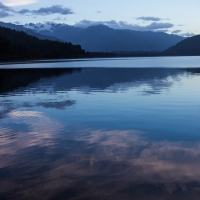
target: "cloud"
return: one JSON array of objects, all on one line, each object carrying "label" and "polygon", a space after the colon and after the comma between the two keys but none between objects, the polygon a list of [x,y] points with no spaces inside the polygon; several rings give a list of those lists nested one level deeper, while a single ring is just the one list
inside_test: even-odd
[{"label": "cloud", "polygon": [[73,14],[73,11],[69,8],[64,7],[60,5],[54,5],[50,7],[44,7],[37,10],[35,10],[23,9],[18,12],[20,14],[27,14],[42,15],[58,14],[64,15]]},{"label": "cloud", "polygon": [[4,5],[8,6],[12,6],[10,7],[15,6],[27,5],[32,4],[37,2],[37,0],[5,0],[4,3]]},{"label": "cloud", "polygon": [[135,18],[138,20],[151,21],[161,21],[162,19],[163,18],[153,17],[148,16],[146,17],[142,16],[142,17]]},{"label": "cloud", "polygon": [[16,22],[12,22],[17,25],[21,25],[21,22],[17,21],[14,21]]},{"label": "cloud", "polygon": [[182,33],[184,34],[180,34],[180,36],[187,37],[191,37],[196,35],[193,33]]},{"label": "cloud", "polygon": [[10,16],[11,16],[8,12],[2,11],[0,11],[0,18],[4,18]]},{"label": "cloud", "polygon": [[64,17],[65,18],[57,17],[52,20],[57,21],[66,21],[68,19]]},{"label": "cloud", "polygon": [[0,8],[2,10],[6,10],[4,11],[8,10],[7,11],[11,9],[0,2]]},{"label": "cloud", "polygon": [[4,18],[10,16],[11,16],[10,12],[14,12],[11,8],[6,6],[0,2],[0,18]]},{"label": "cloud", "polygon": [[23,9],[19,11],[20,14],[24,14],[31,13],[31,11],[27,9]]},{"label": "cloud", "polygon": [[57,17],[52,20],[54,20],[58,21],[63,20],[59,17]]},{"label": "cloud", "polygon": [[162,32],[166,32],[166,29],[171,28],[174,26],[173,24],[169,23],[160,23],[154,22],[146,26],[142,26],[137,24],[132,24],[122,21],[116,22],[118,21],[113,20],[109,21],[95,21],[83,20],[73,25],[76,27],[86,28],[90,26],[103,25],[109,26],[110,28],[119,29],[127,29],[139,31],[156,31],[158,30]]},{"label": "cloud", "polygon": [[180,30],[175,30],[171,32],[173,33],[172,34],[180,33],[182,31]]},{"label": "cloud", "polygon": [[162,32],[166,33],[170,30],[166,29],[158,29],[153,31],[158,32]]},{"label": "cloud", "polygon": [[146,28],[151,30],[156,29],[161,29],[172,28],[174,25],[170,23],[158,23],[155,22],[151,23],[152,24],[146,26]]},{"label": "cloud", "polygon": [[[23,10],[18,11],[18,12],[14,10],[10,7],[5,5],[0,2],[0,18],[11,16],[10,12],[17,14],[22,14],[22,15],[26,14],[41,15],[59,14],[64,15],[73,14],[73,12],[70,8],[64,7],[60,5],[55,5],[48,7],[43,7],[37,10],[21,9]],[[23,2],[25,2],[24,0]]]}]

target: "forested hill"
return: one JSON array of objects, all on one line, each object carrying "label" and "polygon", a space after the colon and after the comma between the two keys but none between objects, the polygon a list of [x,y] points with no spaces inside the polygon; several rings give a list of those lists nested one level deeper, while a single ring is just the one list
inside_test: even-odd
[{"label": "forested hill", "polygon": [[45,40],[41,40],[33,36],[31,36],[23,32],[9,29],[9,28],[0,27],[0,61],[24,60],[35,59],[51,59],[74,58],[78,58],[85,57],[86,53],[81,47],[80,45],[72,45],[71,43],[67,43],[56,41]]},{"label": "forested hill", "polygon": [[198,35],[186,39],[180,42],[176,45],[171,47],[162,53],[166,54],[164,55],[179,56],[195,56],[200,55],[200,35]]}]

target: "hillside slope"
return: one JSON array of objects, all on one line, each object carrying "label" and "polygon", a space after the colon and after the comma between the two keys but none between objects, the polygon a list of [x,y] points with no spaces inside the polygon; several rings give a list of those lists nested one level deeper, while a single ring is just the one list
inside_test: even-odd
[{"label": "hillside slope", "polygon": [[173,46],[163,52],[164,54],[168,55],[185,56],[195,56],[200,55],[200,35],[196,35],[198,36],[195,36],[188,38]]}]

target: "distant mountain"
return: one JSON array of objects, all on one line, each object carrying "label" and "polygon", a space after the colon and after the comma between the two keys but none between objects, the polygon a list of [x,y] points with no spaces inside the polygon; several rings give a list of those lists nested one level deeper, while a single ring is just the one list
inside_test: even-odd
[{"label": "distant mountain", "polygon": [[56,24],[52,23],[42,24],[34,24],[26,24],[24,27],[41,34],[58,38],[65,41],[70,42],[74,44],[79,44],[87,51],[96,52],[131,51],[163,51],[168,48],[176,44],[184,39],[183,37],[175,35],[171,35],[161,32],[144,32],[129,30],[122,30],[114,29],[104,25],[92,26],[86,28],[82,28],[71,26],[64,24]]},{"label": "distant mountain", "polygon": [[25,26],[20,25],[16,25],[11,23],[8,23],[0,22],[0,26],[3,27],[8,28],[19,31],[22,31],[28,34],[29,35],[34,36],[40,39],[44,39],[42,40],[46,39],[54,41],[63,41],[60,39],[56,38],[52,36],[43,35],[29,29],[24,27]]},{"label": "distant mountain", "polygon": [[165,51],[163,53],[167,55],[184,56],[200,56],[200,35],[198,35],[186,39],[182,41],[174,46],[171,47]]},{"label": "distant mountain", "polygon": [[84,50],[82,50],[80,45],[72,45],[71,43],[55,41],[45,40],[41,40],[33,36],[31,36],[21,31],[12,30],[8,28],[0,27],[0,61],[24,60],[33,59],[48,59],[75,58],[81,58],[86,56],[86,54]]}]

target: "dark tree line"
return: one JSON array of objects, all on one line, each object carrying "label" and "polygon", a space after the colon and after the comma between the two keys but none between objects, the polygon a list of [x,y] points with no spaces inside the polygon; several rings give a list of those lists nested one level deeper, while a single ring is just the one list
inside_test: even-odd
[{"label": "dark tree line", "polygon": [[27,35],[26,33],[19,31],[12,30],[8,28],[0,27],[0,60],[3,61],[21,60],[38,59],[51,59],[74,58],[79,58],[86,57],[86,53],[83,49],[82,50],[80,45],[72,45],[71,43],[55,41],[45,40],[41,40],[33,36]]}]

